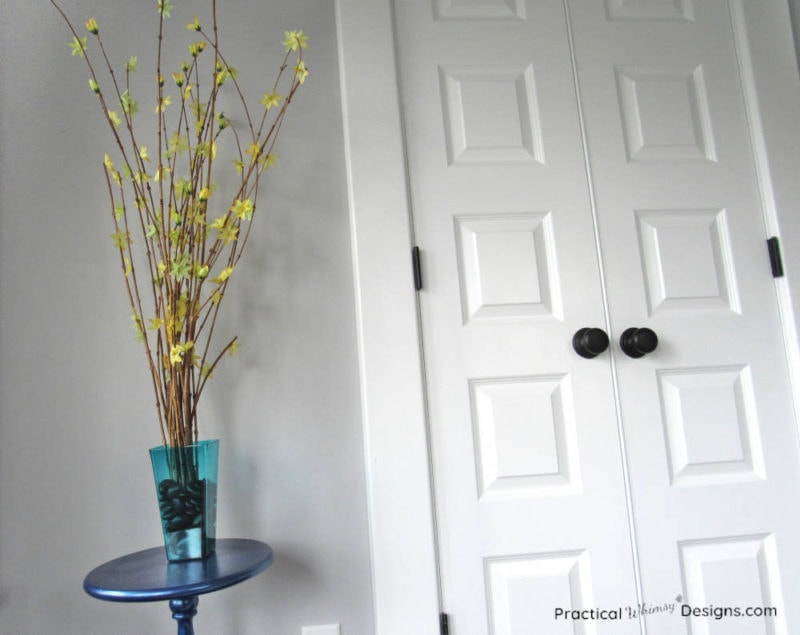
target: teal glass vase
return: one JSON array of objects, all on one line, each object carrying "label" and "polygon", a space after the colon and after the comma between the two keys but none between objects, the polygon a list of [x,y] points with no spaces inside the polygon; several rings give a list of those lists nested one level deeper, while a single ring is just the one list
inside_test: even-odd
[{"label": "teal glass vase", "polygon": [[219,440],[208,440],[181,447],[161,446],[150,449],[150,453],[158,501],[167,559],[173,561],[205,559],[215,552]]}]

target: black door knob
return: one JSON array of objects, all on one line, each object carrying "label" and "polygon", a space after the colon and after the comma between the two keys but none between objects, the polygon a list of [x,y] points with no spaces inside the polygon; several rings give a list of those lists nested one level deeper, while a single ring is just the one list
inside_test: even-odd
[{"label": "black door knob", "polygon": [[620,346],[624,353],[633,358],[639,358],[654,351],[657,347],[658,343],[658,338],[655,332],[647,328],[639,328],[633,327],[624,331],[620,339]]},{"label": "black door knob", "polygon": [[573,336],[572,344],[575,351],[581,356],[588,359],[593,358],[607,350],[609,343],[608,335],[601,329],[597,328],[581,328]]}]

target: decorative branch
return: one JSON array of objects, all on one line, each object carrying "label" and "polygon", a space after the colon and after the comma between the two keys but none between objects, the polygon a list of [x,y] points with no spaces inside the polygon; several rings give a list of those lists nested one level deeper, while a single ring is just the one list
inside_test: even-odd
[{"label": "decorative branch", "polygon": [[[235,70],[221,54],[216,0],[211,0],[212,28],[207,33],[197,17],[185,27],[201,37],[187,46],[191,62],[183,62],[171,73],[174,89],[166,88],[163,54],[168,22],[173,10],[172,0],[155,0],[159,14],[155,71],[156,156],[154,174],[148,171],[153,160],[144,144],[136,115],[140,107],[130,78],[137,70],[137,57],[131,57],[126,65],[124,85],[118,79],[105,48],[95,17],[84,24],[97,45],[91,49],[56,0],[51,0],[72,33],[71,52],[84,60],[89,73],[89,87],[96,95],[122,164],[118,170],[109,154],[104,156],[103,165],[115,233],[111,235],[118,252],[136,337],[141,340],[153,388],[163,444],[176,447],[190,444],[198,440],[197,412],[201,395],[225,353],[234,354],[239,348],[238,336],[214,352],[212,339],[226,289],[247,245],[257,204],[261,175],[276,164],[274,148],[293,97],[309,75],[303,56],[308,41],[303,31],[285,31],[285,54],[273,83],[259,103],[263,108],[257,122],[253,119]],[[222,206],[216,205],[216,176],[222,169],[217,162],[217,140],[231,133],[238,157],[233,163],[238,179],[233,196]],[[216,106],[227,84],[232,86],[245,122],[239,131]],[[208,76],[201,68],[201,57],[211,63]],[[296,56],[292,73],[287,73],[292,55]],[[205,92],[204,79],[211,77],[211,84]],[[279,93],[282,82],[286,83],[285,97]],[[98,69],[107,77],[102,83]],[[202,56],[207,48],[214,54]]]}]

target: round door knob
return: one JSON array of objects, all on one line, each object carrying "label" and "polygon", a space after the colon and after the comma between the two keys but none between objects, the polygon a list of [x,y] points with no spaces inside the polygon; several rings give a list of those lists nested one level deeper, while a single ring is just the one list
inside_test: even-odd
[{"label": "round door knob", "polygon": [[658,343],[658,338],[655,332],[647,328],[639,328],[633,327],[624,331],[620,339],[620,346],[624,353],[633,358],[639,358],[654,351],[657,347]]},{"label": "round door knob", "polygon": [[581,328],[573,336],[572,344],[575,351],[581,356],[585,358],[590,359],[595,357],[607,350],[609,343],[608,335],[601,329],[597,328]]}]

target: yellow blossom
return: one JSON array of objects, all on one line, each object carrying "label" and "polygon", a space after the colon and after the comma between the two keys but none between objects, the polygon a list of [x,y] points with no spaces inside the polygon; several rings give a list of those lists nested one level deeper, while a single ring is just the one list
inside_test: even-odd
[{"label": "yellow blossom", "polygon": [[230,266],[222,270],[217,277],[213,279],[213,282],[220,284],[226,281],[234,271],[234,267]]},{"label": "yellow blossom", "polygon": [[278,157],[271,153],[270,153],[260,158],[259,162],[264,170],[268,169],[275,166],[277,162]]},{"label": "yellow blossom", "polygon": [[134,313],[131,316],[131,320],[133,323],[136,339],[139,341],[144,341],[145,337],[144,333],[142,329],[141,319],[138,314]]},{"label": "yellow blossom", "polygon": [[127,89],[120,95],[120,102],[125,113],[131,116],[138,112],[138,101],[133,99]]},{"label": "yellow blossom", "polygon": [[252,201],[248,198],[243,201],[238,199],[235,200],[234,204],[230,209],[239,219],[250,220],[252,219],[254,207]]},{"label": "yellow blossom", "polygon": [[157,183],[171,171],[169,167],[164,165],[159,167],[156,171],[154,175],[154,179]]},{"label": "yellow blossom", "polygon": [[303,49],[307,48],[308,37],[304,33],[302,29],[298,31],[285,31],[285,38],[283,43],[286,48],[286,52],[291,51],[296,51],[299,49]]},{"label": "yellow blossom", "polygon": [[99,31],[98,25],[96,20],[93,16],[90,20],[85,23],[87,30],[91,33],[97,35]]},{"label": "yellow blossom", "polygon": [[274,91],[270,93],[265,93],[260,103],[265,106],[267,110],[274,106],[278,106],[283,96]]},{"label": "yellow blossom", "polygon": [[71,53],[74,56],[78,56],[83,57],[87,46],[88,37],[86,36],[79,38],[73,36],[73,41],[68,45],[72,48]]},{"label": "yellow blossom", "polygon": [[181,343],[173,345],[170,351],[170,363],[173,365],[180,363],[183,359],[185,353],[193,348],[194,344],[191,340],[185,343]]},{"label": "yellow blossom", "polygon": [[160,99],[156,107],[155,113],[164,112],[167,106],[171,104],[171,96],[167,95]]},{"label": "yellow blossom", "polygon": [[159,12],[163,18],[171,18],[172,0],[158,0],[157,4]]},{"label": "yellow blossom", "polygon": [[197,57],[206,47],[206,43],[202,41],[199,41],[194,43],[189,46],[189,52],[193,57]]},{"label": "yellow blossom", "polygon": [[297,66],[294,67],[296,77],[300,84],[303,84],[309,73],[304,61],[300,60]]},{"label": "yellow blossom", "polygon": [[120,230],[111,235],[114,242],[115,246],[122,251],[126,250],[128,246],[130,241],[130,237],[128,233],[122,230]]}]

